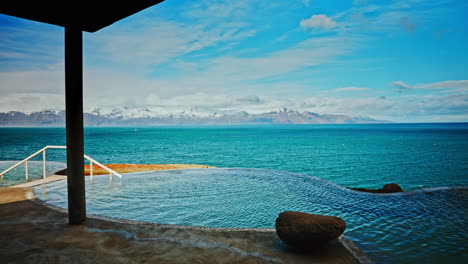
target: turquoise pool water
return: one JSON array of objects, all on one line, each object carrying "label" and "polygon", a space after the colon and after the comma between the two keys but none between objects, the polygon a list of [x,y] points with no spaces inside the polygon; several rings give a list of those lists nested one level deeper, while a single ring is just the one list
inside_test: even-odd
[{"label": "turquoise pool water", "polygon": [[[5,174],[3,179],[0,178],[0,187],[5,187],[23,183],[30,181],[38,180],[43,178],[43,161],[28,161],[28,173],[30,179],[26,180],[25,175],[25,165],[23,164],[19,166],[11,171]],[[62,162],[58,162],[48,161],[46,168],[46,175],[50,175],[59,170],[66,168],[66,164]],[[17,163],[17,161],[0,161],[0,172],[4,171]]]},{"label": "turquoise pool water", "polygon": [[[91,183],[89,176],[86,180],[87,206],[88,213],[132,220],[172,224],[219,227],[272,228],[278,214],[283,211],[294,210],[317,214],[334,215],[341,217],[347,222],[346,236],[356,243],[377,263],[463,263],[468,257],[465,245],[468,240],[467,216],[465,211],[468,205],[468,188],[444,188],[413,191],[402,194],[388,194],[380,195],[356,192],[318,178],[300,174],[260,169],[193,169],[125,174],[123,180],[115,177],[110,182],[108,176],[96,176]],[[60,181],[35,187],[34,191],[39,199],[66,209],[66,181]]]}]

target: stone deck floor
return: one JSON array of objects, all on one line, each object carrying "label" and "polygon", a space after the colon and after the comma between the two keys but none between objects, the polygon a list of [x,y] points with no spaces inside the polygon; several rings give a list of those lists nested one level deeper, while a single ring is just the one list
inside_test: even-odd
[{"label": "stone deck floor", "polygon": [[306,254],[291,251],[279,241],[274,230],[232,230],[184,227],[120,220],[113,220],[89,215],[85,224],[78,226],[69,226],[66,212],[47,205],[35,198],[30,187],[0,189],[0,263],[167,263],[353,263],[366,262],[365,256],[351,253],[344,245],[346,239],[341,239],[320,250]]}]

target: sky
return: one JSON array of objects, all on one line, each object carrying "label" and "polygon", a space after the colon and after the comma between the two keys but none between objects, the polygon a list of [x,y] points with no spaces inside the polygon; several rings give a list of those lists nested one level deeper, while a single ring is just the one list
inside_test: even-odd
[{"label": "sky", "polygon": [[[188,111],[203,113],[246,111],[250,113],[261,113],[285,108],[322,114],[366,115],[374,118],[399,122],[468,122],[468,0],[395,0],[391,1],[351,0],[346,1],[312,0],[241,0],[237,1],[205,0],[167,0],[94,33],[83,33],[84,78],[84,107],[86,112],[98,108],[102,111],[120,107],[136,108],[145,106],[160,113]],[[60,27],[0,14],[0,112],[15,111],[29,112],[49,109],[64,110],[64,30]]]}]

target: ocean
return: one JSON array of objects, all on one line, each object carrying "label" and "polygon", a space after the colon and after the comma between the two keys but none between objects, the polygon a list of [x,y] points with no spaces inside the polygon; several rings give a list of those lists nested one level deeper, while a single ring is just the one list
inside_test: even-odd
[{"label": "ocean", "polygon": [[[430,124],[391,124],[295,125],[241,126],[189,126],[165,127],[85,127],[85,153],[101,163],[132,163],[153,164],[176,163],[201,164],[224,168],[258,168],[299,173],[317,177],[347,187],[372,188],[381,188],[384,184],[392,182],[399,184],[405,190],[414,190],[435,187],[468,185],[468,123],[434,123]],[[6,169],[14,161],[23,159],[46,145],[65,145],[65,128],[0,128],[0,170]],[[47,161],[66,162],[65,150],[47,150]],[[10,180],[2,185],[24,180],[24,167],[19,167],[14,172],[6,174],[5,178]],[[41,162],[32,162],[30,168],[40,173]],[[61,163],[50,163],[49,173],[56,168],[61,167]],[[39,156],[33,160],[41,161],[43,156]],[[40,179],[41,175],[31,175]]]},{"label": "ocean", "polygon": [[[101,163],[142,163],[146,164],[177,163],[201,164],[230,169],[207,169],[129,174],[123,178],[110,181],[107,176],[96,177],[93,184],[87,176],[88,213],[152,222],[223,227],[272,227],[279,211],[293,210],[341,216],[348,224],[345,234],[377,263],[462,263],[466,258],[466,218],[468,175],[468,123],[446,123],[442,124],[389,124],[321,125],[235,126],[127,127],[90,127],[85,129],[85,153]],[[0,171],[47,145],[65,145],[65,128],[0,128]],[[35,192],[39,198],[57,206],[67,208],[66,182],[61,181],[36,187]],[[406,191],[440,187],[466,186],[463,188],[446,188],[412,192],[401,195],[373,195],[348,190],[335,185],[377,189],[390,182],[397,183]],[[48,173],[65,167],[65,149],[47,150]],[[24,182],[24,166],[20,166],[0,180],[0,187]],[[42,178],[42,154],[29,164],[30,179]]]}]

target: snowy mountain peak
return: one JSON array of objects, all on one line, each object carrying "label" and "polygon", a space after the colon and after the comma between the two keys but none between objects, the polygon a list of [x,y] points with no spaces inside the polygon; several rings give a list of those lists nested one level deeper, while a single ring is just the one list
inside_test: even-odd
[{"label": "snowy mountain peak", "polygon": [[[233,111],[206,113],[195,109],[173,113],[161,113],[146,106],[132,107],[125,107],[106,109],[99,107],[94,108],[89,112],[84,114],[85,125],[90,126],[132,126],[183,125],[215,125],[238,124],[305,124],[344,123],[388,123],[388,121],[375,120],[367,116],[358,116],[354,117],[346,115],[326,114],[319,114],[311,112],[300,112],[290,109],[282,108],[277,111],[256,114],[252,114],[245,111]],[[65,115],[65,111],[49,110],[44,110],[27,114],[22,112],[12,111],[5,113],[0,113],[0,126],[57,126],[64,125]]]}]

